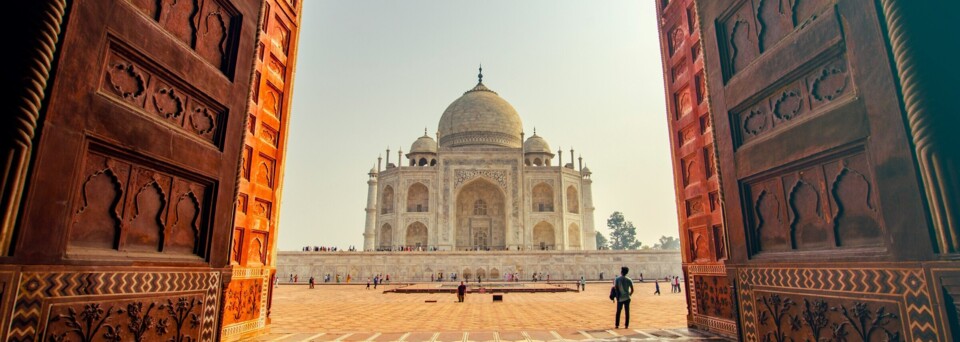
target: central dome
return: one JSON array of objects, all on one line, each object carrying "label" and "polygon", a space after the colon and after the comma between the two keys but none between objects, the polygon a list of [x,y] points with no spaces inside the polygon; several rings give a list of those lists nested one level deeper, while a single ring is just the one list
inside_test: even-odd
[{"label": "central dome", "polygon": [[481,82],[450,104],[441,117],[438,129],[440,147],[476,146],[495,146],[513,148],[520,148],[522,144],[522,122],[516,110],[496,93],[485,86]]}]

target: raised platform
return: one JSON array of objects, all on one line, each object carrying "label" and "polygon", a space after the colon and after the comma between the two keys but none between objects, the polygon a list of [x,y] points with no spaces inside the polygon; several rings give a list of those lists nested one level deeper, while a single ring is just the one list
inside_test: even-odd
[{"label": "raised platform", "polygon": [[363,283],[377,274],[390,275],[393,282],[429,282],[441,272],[447,280],[451,273],[458,273],[458,279],[475,281],[478,274],[485,281],[506,281],[506,274],[517,273],[522,281],[530,281],[534,272],[542,274],[542,279],[573,281],[583,277],[588,280],[601,280],[599,275],[603,272],[603,280],[610,280],[618,274],[622,265],[631,268],[630,276],[637,279],[641,273],[648,279],[669,277],[682,275],[680,251],[643,250],[625,251],[602,250],[598,251],[484,251],[386,252],[302,252],[280,251],[277,258],[277,273],[282,282],[297,274],[302,282],[312,276],[321,279],[328,273],[332,278],[339,274],[343,280],[349,274],[353,279],[353,283]]},{"label": "raised platform", "polygon": [[[545,293],[568,292],[578,292],[578,290],[573,288],[571,284],[524,283],[519,282],[517,283],[474,283],[466,284],[470,293]],[[383,291],[385,293],[456,293],[459,283],[454,283],[441,283],[413,284]]]}]

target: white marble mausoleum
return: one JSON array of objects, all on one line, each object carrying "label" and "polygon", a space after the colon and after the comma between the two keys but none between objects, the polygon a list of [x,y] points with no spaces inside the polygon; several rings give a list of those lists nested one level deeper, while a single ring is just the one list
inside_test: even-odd
[{"label": "white marble mausoleum", "polygon": [[582,158],[574,159],[574,150],[565,161],[562,151],[552,151],[546,140],[534,132],[526,140],[520,115],[509,103],[483,84],[481,72],[479,83],[450,104],[441,116],[435,139],[426,134],[416,139],[408,152],[398,151],[396,163],[391,162],[388,149],[385,169],[381,160],[369,173],[364,246],[365,251],[426,250],[458,251],[497,250],[596,250],[590,170],[582,165]]}]

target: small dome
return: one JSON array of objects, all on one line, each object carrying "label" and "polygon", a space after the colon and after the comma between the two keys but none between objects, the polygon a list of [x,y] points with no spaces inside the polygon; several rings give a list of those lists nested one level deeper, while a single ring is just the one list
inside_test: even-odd
[{"label": "small dome", "polygon": [[524,153],[541,153],[552,154],[550,147],[547,142],[543,138],[539,136],[534,132],[534,134],[526,140],[526,141],[523,145]]},{"label": "small dome", "polygon": [[590,175],[591,173],[590,169],[589,168],[585,166],[581,171],[582,174],[586,175]]},{"label": "small dome", "polygon": [[369,172],[368,174],[373,175],[373,174],[377,174],[378,172],[376,168],[377,167],[372,167]]},{"label": "small dome", "polygon": [[479,82],[474,88],[466,92],[459,98],[449,105],[443,114],[439,122],[439,145],[446,147],[451,147],[477,145],[484,146],[497,146],[513,148],[520,148],[522,143],[521,133],[523,129],[521,120],[516,110],[496,93]]},{"label": "small dome", "polygon": [[438,146],[436,141],[425,133],[425,134],[417,139],[411,146],[409,153],[431,153],[436,154],[437,152]]}]

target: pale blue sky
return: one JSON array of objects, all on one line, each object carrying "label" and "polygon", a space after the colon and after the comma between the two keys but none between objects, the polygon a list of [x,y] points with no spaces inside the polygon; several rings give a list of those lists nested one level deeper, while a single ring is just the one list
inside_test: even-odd
[{"label": "pale blue sky", "polygon": [[513,105],[521,116],[528,137],[534,129],[555,149],[563,147],[567,162],[571,145],[593,171],[596,229],[607,235],[606,220],[613,211],[620,211],[638,227],[638,238],[646,245],[655,243],[661,235],[678,236],[655,9],[652,0],[501,0],[497,1],[405,0],[307,0],[303,2],[302,27],[296,71],[281,211],[279,250],[298,250],[305,245],[362,246],[367,188],[367,172],[389,145],[394,162],[398,147],[406,151],[426,127],[434,137],[441,114],[450,103],[476,84],[477,65],[484,63],[484,83]]}]

